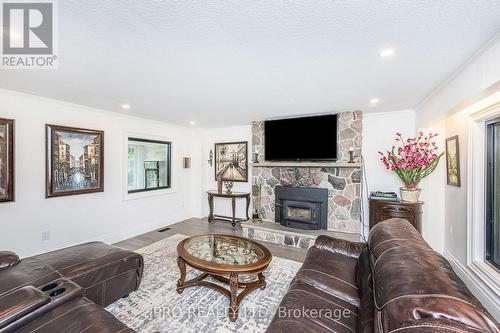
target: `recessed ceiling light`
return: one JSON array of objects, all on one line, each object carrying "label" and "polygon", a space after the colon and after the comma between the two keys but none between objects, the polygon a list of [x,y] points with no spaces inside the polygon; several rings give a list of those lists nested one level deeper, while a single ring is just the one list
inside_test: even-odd
[{"label": "recessed ceiling light", "polygon": [[395,54],[396,50],[395,48],[386,48],[388,49],[384,49],[379,53],[380,57],[385,58],[387,58],[393,56]]},{"label": "recessed ceiling light", "polygon": [[123,103],[122,108],[127,110],[131,108],[132,107],[128,104],[124,104]]},{"label": "recessed ceiling light", "polygon": [[375,104],[379,103],[379,99],[375,98],[371,99],[370,102],[369,100],[370,104]]},{"label": "recessed ceiling light", "polygon": [[195,121],[189,121],[189,124],[193,126],[197,124],[196,123]]}]

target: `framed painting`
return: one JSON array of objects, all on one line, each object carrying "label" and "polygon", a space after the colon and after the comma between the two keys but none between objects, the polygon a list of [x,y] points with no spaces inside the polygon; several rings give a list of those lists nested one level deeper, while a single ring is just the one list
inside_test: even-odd
[{"label": "framed painting", "polygon": [[14,201],[14,120],[0,118],[0,202],[5,202]]},{"label": "framed painting", "polygon": [[216,180],[220,175],[223,181],[244,182],[248,182],[248,142],[231,142],[227,143],[215,143],[215,178]]},{"label": "framed painting", "polygon": [[454,136],[446,139],[446,156],[447,178],[447,184],[450,185],[460,187],[460,168],[459,145],[459,136]]},{"label": "framed painting", "polygon": [[52,197],[81,194],[96,192],[103,192],[104,188],[104,132],[100,131],[53,125],[46,125],[46,198]]}]

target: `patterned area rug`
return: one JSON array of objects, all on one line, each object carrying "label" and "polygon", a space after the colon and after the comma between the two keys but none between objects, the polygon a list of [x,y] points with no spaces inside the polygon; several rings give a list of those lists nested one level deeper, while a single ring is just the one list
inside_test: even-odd
[{"label": "patterned area rug", "polygon": [[[239,316],[235,322],[231,322],[228,317],[229,299],[214,290],[203,287],[194,287],[185,289],[181,295],[176,292],[176,282],[179,277],[179,270],[176,262],[177,256],[176,248],[178,243],[188,236],[177,234],[135,251],[144,255],[145,264],[143,280],[139,289],[127,298],[120,300],[105,308],[127,325],[139,332],[184,333],[195,333],[264,332],[277,309],[279,304],[291,281],[300,267],[301,263],[277,257],[273,257],[271,264],[265,273],[267,285],[265,290],[257,289],[245,297],[240,305]],[[188,267],[186,280],[196,277],[200,272]],[[213,282],[220,283],[212,279],[208,279]]]}]

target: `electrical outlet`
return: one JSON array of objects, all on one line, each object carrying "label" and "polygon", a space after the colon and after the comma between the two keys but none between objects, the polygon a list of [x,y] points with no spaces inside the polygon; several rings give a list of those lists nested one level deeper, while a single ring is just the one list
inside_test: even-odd
[{"label": "electrical outlet", "polygon": [[50,239],[50,231],[43,231],[42,234],[42,241],[49,241]]}]

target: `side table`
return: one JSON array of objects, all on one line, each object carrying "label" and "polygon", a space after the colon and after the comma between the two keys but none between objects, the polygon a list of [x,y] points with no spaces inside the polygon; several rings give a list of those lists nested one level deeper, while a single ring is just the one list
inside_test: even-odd
[{"label": "side table", "polygon": [[419,233],[421,233],[421,229],[423,208],[423,202],[406,202],[397,200],[391,201],[373,199],[369,199],[370,229],[379,222],[392,218],[402,218],[407,220],[416,228]]},{"label": "side table", "polygon": [[[249,219],[250,195],[250,193],[246,192],[229,192],[207,191],[208,197],[209,210],[208,223],[212,222],[212,220],[217,219],[227,220],[231,222],[233,227],[235,226],[237,222],[245,221]],[[232,216],[214,215],[214,197],[225,198],[231,199],[232,203]],[[236,218],[236,199],[240,198],[246,199],[246,219]]]}]

